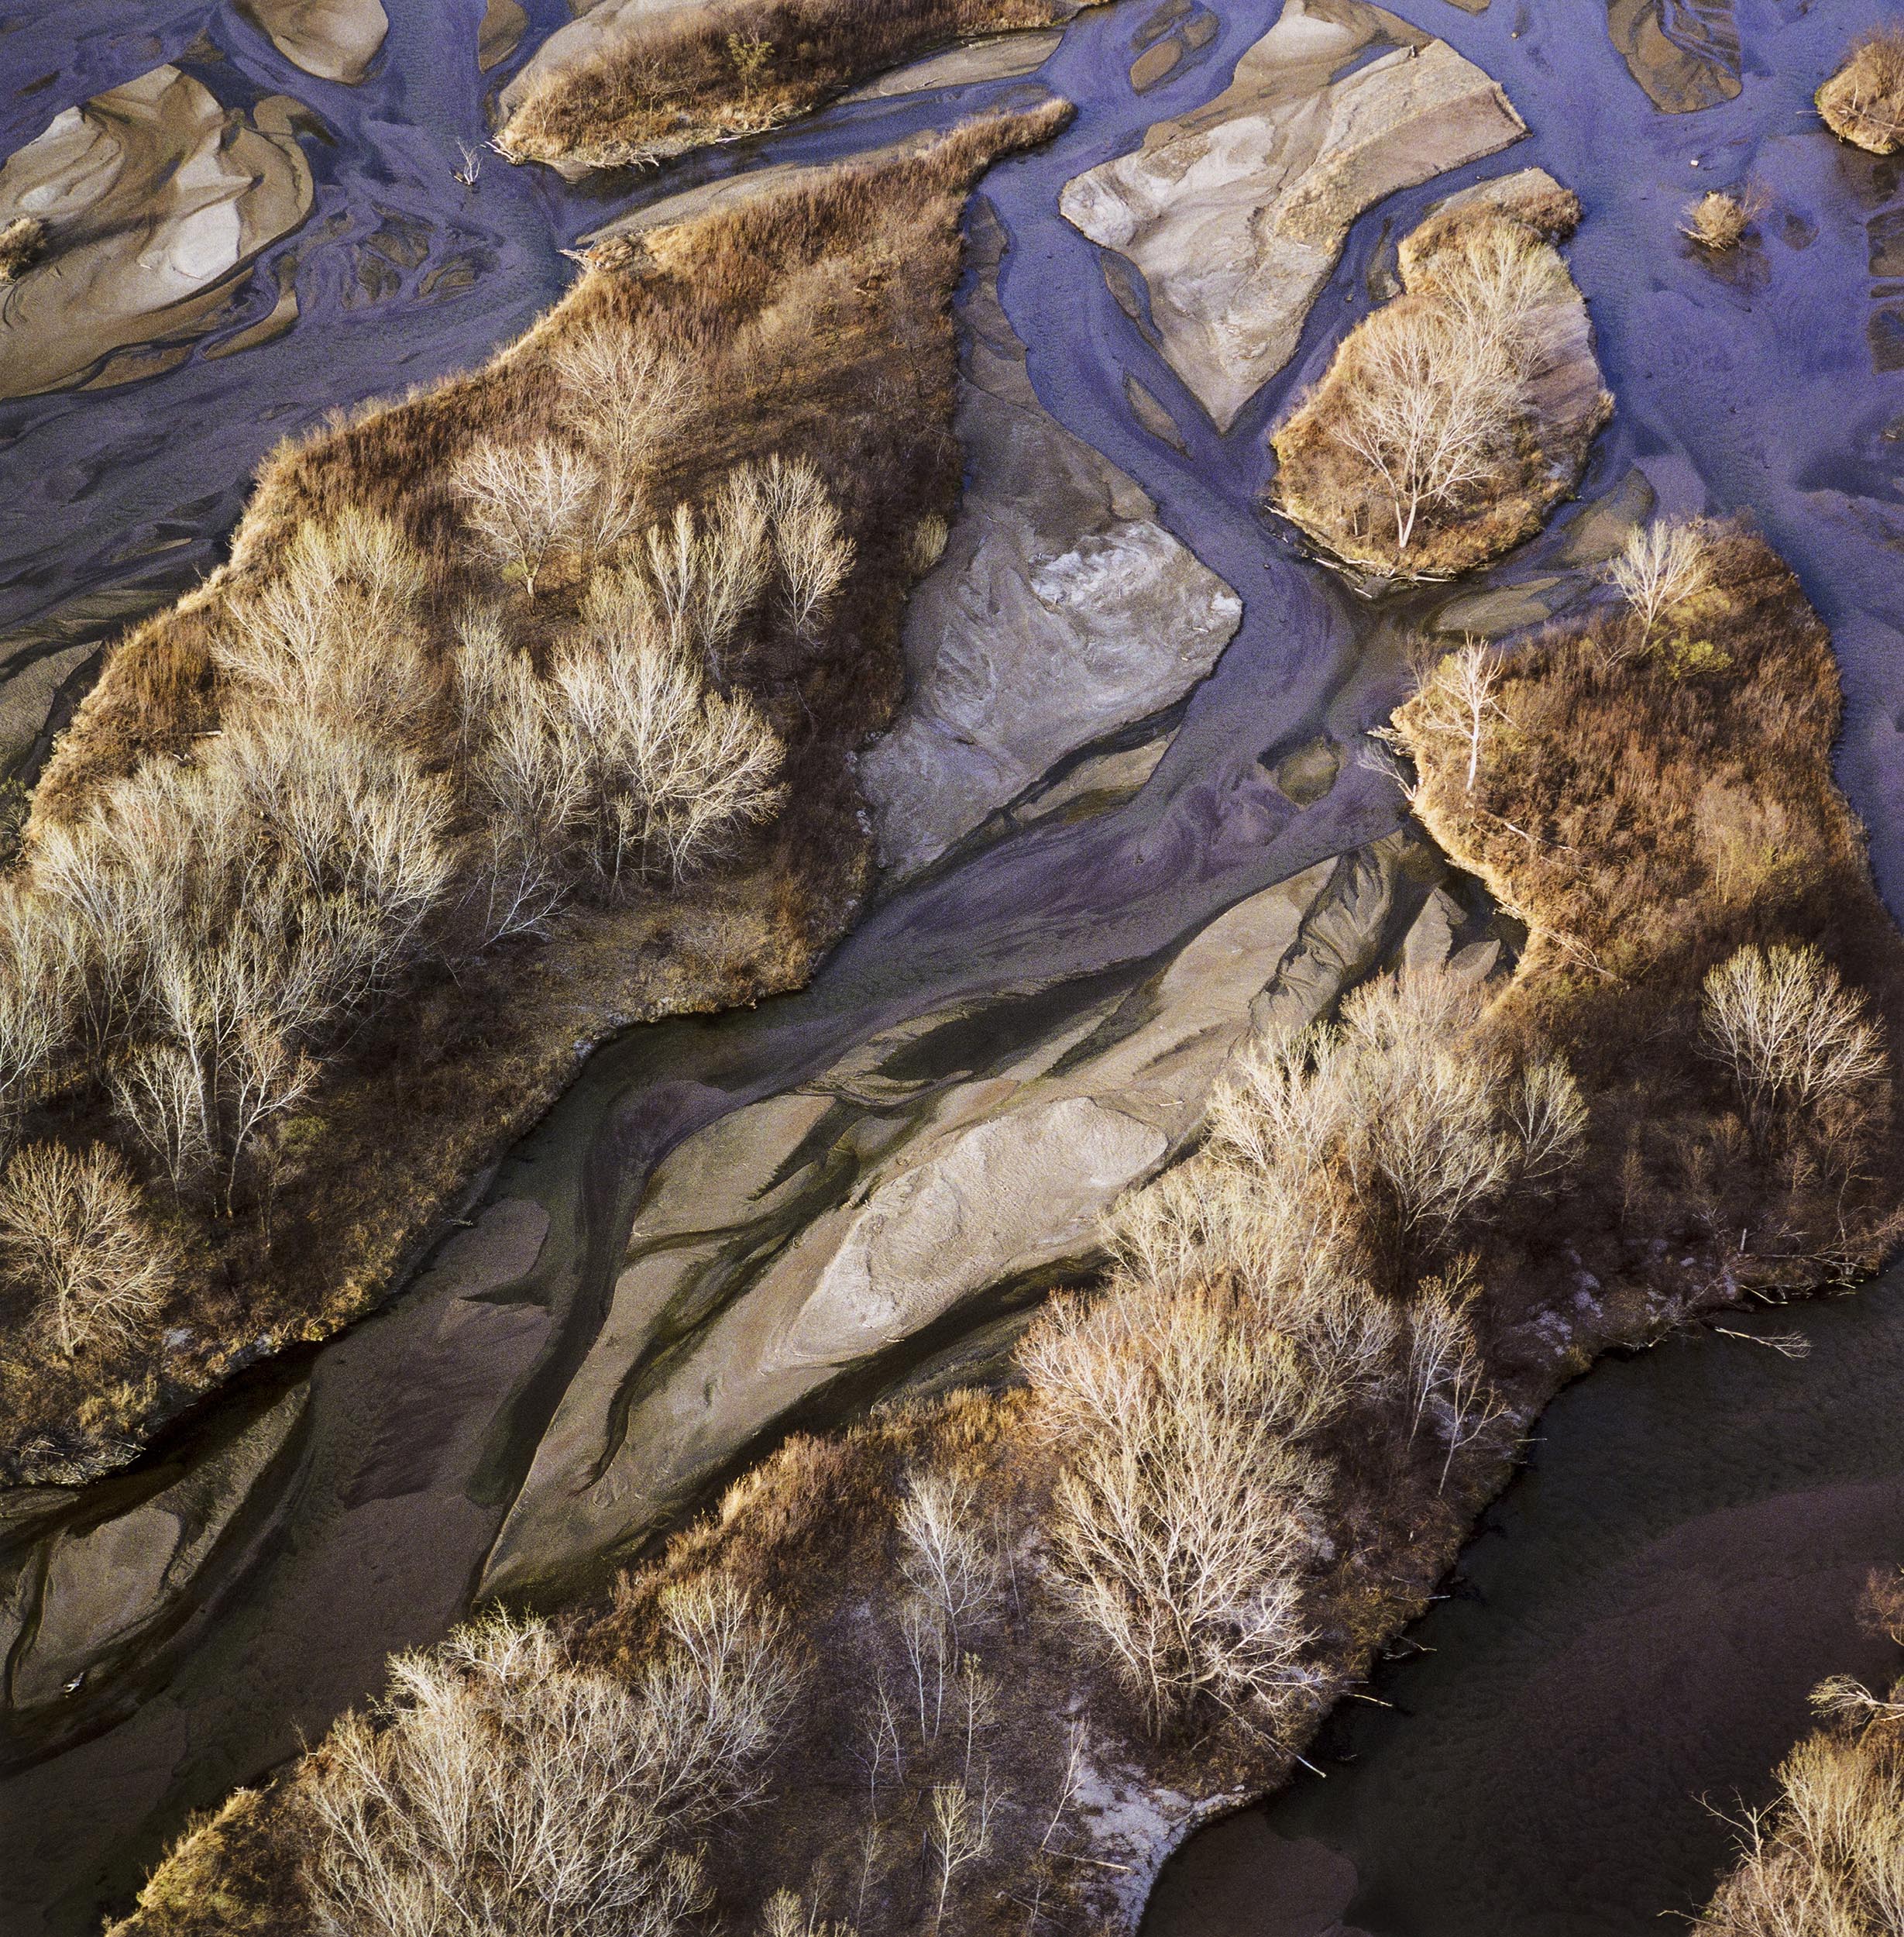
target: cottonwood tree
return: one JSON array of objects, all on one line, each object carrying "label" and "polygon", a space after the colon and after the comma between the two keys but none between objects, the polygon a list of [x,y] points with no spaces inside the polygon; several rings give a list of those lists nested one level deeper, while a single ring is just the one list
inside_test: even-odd
[{"label": "cottonwood tree", "polygon": [[300,526],[270,573],[229,600],[211,638],[215,659],[226,676],[257,700],[283,710],[294,731],[314,730],[325,715],[396,745],[414,738],[437,691],[421,621],[427,572],[419,552],[393,522],[356,509],[325,521],[308,520]]},{"label": "cottonwood tree", "polygon": [[1620,593],[1640,621],[1637,649],[1645,649],[1664,614],[1696,595],[1707,583],[1710,575],[1710,539],[1704,526],[1697,521],[1662,521],[1632,532],[1623,549],[1604,567],[1606,576]]},{"label": "cottonwood tree", "polygon": [[11,1141],[28,1109],[40,1099],[51,1080],[57,1060],[72,1040],[76,1025],[77,965],[72,954],[55,941],[44,904],[16,887],[0,891],[0,1148]]},{"label": "cottonwood tree", "polygon": [[35,1324],[67,1358],[88,1345],[112,1348],[132,1343],[149,1333],[177,1277],[177,1254],[151,1223],[123,1158],[98,1144],[81,1154],[53,1144],[36,1144],[16,1151],[0,1179],[0,1268],[36,1301]]},{"label": "cottonwood tree", "polygon": [[503,569],[520,576],[528,597],[534,599],[538,580],[552,553],[577,545],[586,535],[591,512],[603,487],[600,469],[591,458],[567,445],[543,439],[528,444],[486,443],[476,447],[455,468],[452,480],[477,545]]},{"label": "cottonwood tree", "polygon": [[672,1937],[710,1901],[693,1838],[713,1819],[758,1794],[766,1755],[779,1737],[797,1685],[779,1618],[722,1581],[704,1581],[663,1595],[660,1639],[627,1683],[575,1665],[548,1624],[497,1615],[459,1631],[435,1651],[397,1657],[385,1727],[348,1715],[304,1768],[300,1788],[319,1831],[303,1874],[318,1927],[328,1937]]},{"label": "cottonwood tree", "polygon": [[590,548],[604,556],[638,532],[649,518],[648,487],[654,472],[702,402],[702,385],[687,361],[604,319],[559,342],[552,356],[561,382],[558,413],[598,462],[601,480],[588,511]]},{"label": "cottonwood tree", "polygon": [[1442,308],[1427,305],[1396,317],[1359,345],[1353,380],[1346,387],[1337,438],[1363,465],[1386,498],[1394,525],[1395,566],[1401,568],[1423,513],[1444,507],[1490,475],[1511,428],[1520,399],[1514,365],[1500,343]]},{"label": "cottonwood tree", "polygon": [[1730,1071],[1750,1116],[1761,1129],[1781,1108],[1812,1115],[1834,1103],[1854,1099],[1887,1075],[1890,1062],[1883,1037],[1861,996],[1846,988],[1837,972],[1815,946],[1748,944],[1709,973],[1703,985],[1700,1038],[1706,1053]]}]

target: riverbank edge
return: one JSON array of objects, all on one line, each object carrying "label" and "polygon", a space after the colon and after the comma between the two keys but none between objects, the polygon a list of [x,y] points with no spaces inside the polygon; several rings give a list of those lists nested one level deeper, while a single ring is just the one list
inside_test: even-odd
[{"label": "riverbank edge", "polygon": [[[497,148],[512,163],[542,163],[572,181],[613,168],[651,166],[723,143],[762,135],[823,108],[856,87],[918,60],[972,41],[1059,26],[1106,0],[915,0],[916,20],[888,25],[869,45],[827,49],[814,29],[852,39],[853,0],[807,0],[806,36],[796,42],[790,65],[778,66],[779,52],[765,36],[730,31],[733,20],[697,9],[635,22],[573,64],[542,65],[539,50],[510,90],[517,95],[495,136]],[[654,76],[688,75],[687,82],[654,80]],[[652,99],[639,98],[644,81]],[[617,100],[617,88],[635,97]]]},{"label": "riverbank edge", "polygon": [[[533,947],[507,946],[434,1000],[483,1010],[490,1027],[418,1136],[393,1153],[390,1113],[415,1103],[382,1068],[345,1072],[337,1087],[360,1093],[339,1109],[356,1133],[325,1154],[338,1185],[319,1295],[269,1312],[252,1306],[229,1335],[174,1347],[143,1374],[103,1365],[61,1440],[49,1446],[22,1420],[9,1454],[12,1488],[77,1486],[132,1463],[157,1433],[234,1378],[293,1347],[321,1341],[380,1308],[469,1209],[470,1185],[539,1120],[602,1044],[636,1024],[741,1008],[802,986],[855,919],[872,886],[872,841],[851,772],[852,749],[890,720],[901,691],[900,621],[906,596],[932,561],[902,546],[868,629],[877,663],[859,667],[841,746],[843,811],[822,813],[830,840],[825,852],[802,855],[782,838],[790,814],[747,845],[737,865],[620,907],[573,910],[555,939]],[[205,724],[204,695],[186,681],[153,695],[150,661],[164,683],[170,631],[202,628],[201,615],[267,566],[295,526],[310,457],[335,449],[346,473],[379,425],[419,411],[455,411],[467,392],[541,356],[609,270],[590,270],[521,338],[482,365],[400,403],[366,408],[269,466],[232,538],[230,559],[201,586],[111,648],[100,679],[57,745],[33,803],[33,816],[70,814],[100,783],[140,759],[185,747]],[[1071,119],[1069,104],[1054,102],[1028,112],[987,114],[958,125],[928,151],[871,168],[945,181],[955,225],[974,183],[998,158],[1046,141]],[[962,239],[931,298],[946,372],[957,367],[950,302],[964,261]],[[935,455],[920,468],[927,517],[949,518],[961,488],[957,471]],[[736,217],[722,210],[648,239],[649,245],[691,251],[697,230],[719,231]],[[932,421],[935,439],[957,452],[950,374]],[[855,182],[869,168],[848,159],[829,174],[829,183]],[[321,1232],[297,1247],[301,1259],[326,1247]],[[824,185],[785,191],[790,198],[825,193]]]},{"label": "riverbank edge", "polygon": [[[1157,1871],[1194,1829],[1276,1792],[1339,1701],[1367,1681],[1383,1650],[1428,1606],[1484,1512],[1521,1467],[1520,1442],[1554,1396],[1611,1350],[1631,1349],[1759,1295],[1782,1299],[1843,1288],[1878,1268],[1896,1233],[1889,1201],[1867,1190],[1855,1208],[1861,1223],[1835,1270],[1742,1269],[1737,1258],[1613,1237],[1639,1259],[1629,1275],[1568,1303],[1569,1232],[1592,1230],[1597,1216],[1590,1179],[1559,1237],[1542,1245],[1532,1272],[1514,1278],[1512,1233],[1495,1242],[1488,1372],[1505,1406],[1498,1430],[1452,1460],[1445,1493],[1416,1472],[1395,1482],[1368,1547],[1348,1547],[1317,1585],[1308,1611],[1319,1644],[1306,1659],[1316,1697],[1280,1741],[1218,1732],[1191,1745],[1146,1746],[1088,1647],[1067,1638],[1035,1576],[1033,1618],[1019,1645],[1043,1631],[1012,1684],[1014,1703],[1030,1703],[998,1739],[1008,1776],[1050,1762],[1050,1729],[1024,1730],[1022,1715],[1064,1712],[1046,1699],[1064,1680],[1095,1721],[1091,1805],[1078,1824],[1086,1864],[1044,1901],[1056,1928],[1135,1932]],[[1011,1522],[1047,1488],[1060,1449],[1040,1450],[1024,1394],[965,1393],[931,1407],[882,1412],[842,1435],[791,1441],[754,1467],[709,1511],[684,1520],[655,1561],[626,1580],[611,1604],[570,1608],[564,1626],[579,1659],[616,1672],[651,1647],[655,1610],[671,1588],[728,1570],[748,1580],[775,1579],[797,1624],[811,1623],[816,1653],[840,1638],[824,1625],[837,1577],[851,1577],[856,1605],[883,1591],[864,1569],[838,1565],[889,1519],[906,1477],[950,1456],[999,1474],[1016,1460]],[[241,1795],[187,1835],[155,1875],[121,1937],[202,1937],[239,1929],[299,1926],[297,1777]],[[1816,830],[1829,889],[1844,900],[1842,867],[1862,865],[1857,827],[1826,763],[1837,715],[1834,669],[1822,632],[1789,573],[1754,540],[1735,562],[1755,590],[1741,624],[1768,624],[1775,653],[1790,641],[1789,674],[1816,677],[1826,690],[1805,722],[1819,768],[1804,783],[1828,818]],[[782,1801],[737,1849],[714,1856],[743,1905],[775,1881],[805,1877],[822,1816],[832,1842],[845,1801],[829,1802],[828,1745],[813,1753],[790,1742]],[[1530,949],[1490,1010],[1552,996],[1590,1001],[1595,987],[1566,949],[1536,929]],[[1428,782],[1448,776],[1452,744],[1404,707],[1397,724]],[[1488,865],[1469,824],[1427,799],[1425,814],[1462,865]],[[1885,986],[1904,976],[1904,949],[1862,876],[1855,916],[1881,922]],[[983,1896],[959,1905],[958,1928],[988,1928]],[[1579,638],[1579,622],[1552,628],[1533,650]],[[1511,869],[1493,867],[1500,890],[1524,905]],[[1892,1002],[1885,1016],[1894,1035],[1902,1009]],[[1751,710],[1733,706],[1718,717],[1749,721]],[[817,1567],[826,1584],[802,1584]]]}]

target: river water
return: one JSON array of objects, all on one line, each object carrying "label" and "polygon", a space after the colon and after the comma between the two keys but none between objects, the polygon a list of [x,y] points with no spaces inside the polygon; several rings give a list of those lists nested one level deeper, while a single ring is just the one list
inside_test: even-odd
[{"label": "river water", "polygon": [[[352,1332],[188,1421],[152,1458],[191,1460],[280,1386],[308,1381],[306,1419],[266,1525],[177,1632],[64,1741],[0,1785],[0,1924],[7,1933],[79,1932],[118,1906],[188,1812],[269,1770],[380,1683],[388,1653],[438,1636],[460,1613],[569,1366],[597,1323],[645,1176],[675,1141],[730,1108],[784,1089],[882,1028],[953,1003],[1075,986],[1156,956],[1242,896],[1393,827],[1398,806],[1376,777],[1352,765],[1325,799],[1298,812],[1267,783],[1260,755],[1328,729],[1346,741],[1393,702],[1395,655],[1372,611],[1296,555],[1252,508],[1267,469],[1260,431],[1366,304],[1371,267],[1434,195],[1478,174],[1538,162],[1581,193],[1587,215],[1571,252],[1620,408],[1583,487],[1592,496],[1640,465],[1668,509],[1750,509],[1799,570],[1837,638],[1851,706],[1842,766],[1892,908],[1904,907],[1903,773],[1896,485],[1904,379],[1886,370],[1870,225],[1900,201],[1898,170],[1854,157],[1818,130],[1806,99],[1864,12],[1761,0],[1739,9],[1746,84],[1737,101],[1684,117],[1654,110],[1585,6],[1462,12],[1436,0],[1397,8],[1493,72],[1534,130],[1510,155],[1395,197],[1359,224],[1290,367],[1221,439],[1109,296],[1095,249],[1057,215],[1062,184],[1214,92],[1277,13],[1276,0],[1227,0],[1213,44],[1141,100],[1126,74],[1150,0],[1123,0],[1078,19],[1041,78],[1081,105],[1078,122],[1049,150],[1005,164],[985,185],[1012,239],[1001,291],[1047,407],[1143,483],[1167,524],[1245,596],[1245,623],[1143,793],[1114,813],[1023,833],[885,900],[837,951],[810,989],[744,1015],[637,1030],[603,1051],[487,1188],[546,1212],[549,1233],[532,1269],[476,1292],[446,1263]],[[311,81],[221,7],[80,0],[0,19],[9,147],[63,106],[188,50],[209,21],[228,58],[194,68],[224,99],[293,92],[323,115],[335,141],[314,150],[320,202],[298,238],[301,320],[276,342],[125,388],[0,405],[9,493],[0,537],[0,624],[33,622],[67,599],[146,573],[172,581],[211,561],[269,444],[341,406],[476,362],[545,307],[571,274],[559,247],[630,201],[757,161],[832,157],[944,119],[943,101],[901,100],[837,110],[785,136],[588,194],[493,161],[473,194],[450,179],[458,141],[480,139],[484,91],[472,56],[481,0],[398,8],[384,60],[356,89]],[[1745,1347],[1665,1351],[1594,1374],[1557,1408],[1537,1482],[1518,1488],[1470,1568],[1524,1564],[1527,1592],[1555,1575],[1590,1501],[1642,1543],[1675,1481],[1645,1505],[1643,1446],[1663,1421],[1744,1423],[1724,1474],[1744,1505],[1791,1493],[1780,1422],[1817,1406],[1826,1437],[1870,1450],[1806,1480],[1817,1490],[1882,1483],[1883,1381],[1827,1378],[1827,1353],[1795,1368]],[[1841,1560],[1794,1568],[1823,1584],[1741,1652],[1736,1681],[1753,1739],[1702,1763],[1710,1718],[1642,1713],[1631,1737],[1561,1748],[1521,1708],[1449,1725],[1431,1794],[1453,1797],[1447,1742],[1490,1770],[1521,1744],[1514,1791],[1608,1790],[1662,1767],[1679,1798],[1761,1772],[1799,1725],[1792,1690],[1822,1665],[1857,1667],[1837,1585],[1904,1548],[1904,1526],[1874,1512]],[[1721,276],[1673,233],[1686,194],[1751,167],[1777,197],[1762,243]],[[1699,1894],[1724,1842],[1659,1831],[1685,1860],[1652,1873],[1604,1919],[1550,1928],[1624,1932]],[[1814,1322],[1846,1329],[1847,1366],[1878,1368],[1904,1350],[1904,1300],[1885,1294],[1829,1309]],[[1444,1833],[1372,1792],[1360,1829],[1318,1828],[1367,1866]],[[1189,447],[1180,457],[1136,427],[1121,387],[1129,372],[1172,408]],[[1504,1893],[1469,1929],[1530,1930],[1528,1904],[1497,1840],[1482,1846]],[[395,278],[365,266],[369,237],[421,236],[424,253]],[[1543,1544],[1541,1487],[1564,1465],[1575,1506]],[[1610,1819],[1585,1809],[1565,1819],[1580,1862]],[[1544,1604],[1552,1624],[1604,1615],[1566,1591]],[[1833,1516],[1801,1511],[1783,1522],[1799,1551]],[[528,46],[564,16],[559,0],[533,0]],[[1205,1874],[1251,1876],[1213,1839]],[[1404,1863],[1392,1926],[1416,1929]],[[1788,1381],[1786,1412],[1762,1414],[1767,1377]],[[1366,1767],[1402,1766],[1404,1725]],[[424,291],[431,267],[474,265]]]}]

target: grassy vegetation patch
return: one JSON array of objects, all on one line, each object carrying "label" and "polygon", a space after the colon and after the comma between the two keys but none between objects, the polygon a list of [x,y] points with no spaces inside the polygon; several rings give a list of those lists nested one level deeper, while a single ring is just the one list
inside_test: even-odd
[{"label": "grassy vegetation patch", "polygon": [[636,22],[576,66],[555,68],[536,81],[500,131],[500,144],[513,160],[541,160],[571,169],[643,164],[737,136],[756,133],[809,111],[856,81],[971,33],[1047,26],[1079,11],[1071,0],[717,0],[668,10]]},{"label": "grassy vegetation patch", "polygon": [[0,1106],[12,1161],[0,1182],[1,1412],[6,1478],[77,1478],[134,1448],[155,1419],[263,1350],[328,1332],[373,1301],[473,1175],[547,1106],[588,1046],[624,1022],[746,1001],[799,982],[857,905],[871,865],[850,756],[899,697],[899,613],[959,488],[951,314],[965,191],[992,158],[1050,134],[1064,109],[977,122],[908,160],[856,168],[648,237],[617,267],[592,269],[552,313],[487,367],[283,449],[267,463],[225,569],[119,645],[50,759],[0,911]]},{"label": "grassy vegetation patch", "polygon": [[[1771,1296],[1871,1269],[1896,1235],[1895,1035],[1904,952],[1867,879],[1858,830],[1829,773],[1837,685],[1823,634],[1789,573],[1756,538],[1703,528],[1658,552],[1693,565],[1538,637],[1505,660],[1477,645],[1434,661],[1393,729],[1422,821],[1528,924],[1529,948],[1504,979],[1421,965],[1363,985],[1332,1022],[1246,1045],[1216,1091],[1201,1147],[1113,1212],[1114,1267],[1095,1289],[1056,1298],[1022,1343],[1012,1388],[880,1409],[852,1431],[790,1441],[558,1633],[531,1619],[490,1619],[397,1675],[379,1718],[350,1723],[259,1804],[276,1856],[216,1872],[235,1903],[301,1902],[286,1930],[316,1929],[338,1868],[421,1876],[462,1915],[498,1874],[495,1856],[445,1842],[414,1751],[427,1691],[499,1756],[477,1815],[492,1825],[541,1809],[584,1824],[594,1754],[537,1749],[573,1682],[602,1676],[643,1712],[621,1737],[727,1744],[643,1834],[635,1866],[665,1932],[714,1914],[737,1928],[962,1932],[1122,1928],[1174,1811],[1279,1780],[1326,1712],[1428,1597],[1541,1405],[1610,1343],[1636,1343],[1756,1292]],[[560,1700],[517,1724],[468,1681],[473,1650],[533,1654]],[[124,1937],[178,1937],[176,1874],[202,1873],[214,1826],[160,1870]],[[685,1605],[732,1611],[689,1675],[678,1662]],[[567,1931],[620,1930],[607,1890],[570,1904]],[[379,1912],[350,1925],[394,1936],[409,1926]],[[509,1901],[542,1901],[532,1864]]]}]

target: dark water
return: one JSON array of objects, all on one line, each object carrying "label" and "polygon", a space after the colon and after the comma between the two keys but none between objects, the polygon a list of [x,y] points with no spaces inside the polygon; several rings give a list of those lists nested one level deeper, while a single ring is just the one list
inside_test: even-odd
[{"label": "dark water", "polygon": [[[1094,249],[1057,216],[1062,183],[1222,87],[1237,56],[1273,21],[1276,0],[1232,0],[1208,54],[1139,102],[1124,76],[1148,0],[1126,1],[1077,21],[1043,78],[1081,105],[1078,122],[1050,150],[1005,164],[985,185],[1012,236],[1002,291],[1052,411],[1145,483],[1168,524],[1246,597],[1244,625],[1145,792],[1114,814],[1022,834],[887,900],[844,943],[810,990],[744,1016],[636,1030],[603,1053],[490,1189],[545,1206],[551,1233],[533,1272],[470,1300],[442,1272],[309,1360],[308,1435],[261,1553],[155,1662],[135,1713],[0,1784],[0,1929],[77,1932],[127,1894],[187,1811],[267,1770],[379,1683],[387,1653],[438,1636],[459,1613],[559,1387],[555,1372],[593,1327],[648,1169],[671,1143],[734,1105],[784,1088],[882,1027],[957,999],[1077,979],[1161,951],[1242,895],[1386,831],[1398,810],[1382,783],[1352,764],[1325,800],[1299,813],[1267,784],[1258,755],[1327,728],[1348,741],[1393,700],[1395,654],[1372,611],[1295,557],[1251,508],[1267,470],[1260,432],[1366,303],[1366,274],[1389,239],[1450,184],[1537,160],[1581,192],[1588,213],[1572,252],[1621,412],[1595,454],[1589,495],[1641,465],[1668,508],[1750,508],[1798,567],[1837,636],[1852,707],[1843,765],[1893,907],[1904,906],[1904,819],[1890,810],[1904,683],[1897,625],[1897,446],[1882,433],[1904,411],[1904,379],[1874,369],[1869,223],[1901,201],[1895,171],[1853,160],[1808,119],[1807,95],[1867,12],[1853,5],[1741,7],[1747,84],[1738,101],[1678,120],[1657,115],[1625,71],[1592,7],[1495,6],[1477,19],[1434,0],[1399,7],[1499,77],[1535,133],[1507,155],[1393,198],[1359,223],[1289,371],[1220,439],[1108,297]],[[943,103],[902,101],[833,112],[802,130],[591,196],[492,160],[473,195],[450,180],[458,141],[480,139],[484,91],[472,56],[481,0],[403,7],[373,78],[356,90],[310,81],[221,7],[214,24],[233,62],[196,69],[225,99],[281,88],[319,109],[336,140],[318,151],[319,210],[297,238],[301,320],[278,342],[119,390],[0,405],[9,490],[0,525],[0,624],[132,574],[210,562],[264,449],[325,411],[477,361],[545,307],[571,273],[558,247],[627,201],[761,160],[833,156],[943,118]],[[1598,1374],[1563,1403],[1569,1482],[1636,1540],[1650,1521],[1620,1490],[1654,1420],[1747,1418],[1768,1372],[1807,1395],[1822,1364],[1786,1368],[1744,1347],[1663,1354]],[[9,146],[63,106],[190,46],[213,10],[94,2],[1,15],[0,86],[60,79],[7,111]],[[1686,194],[1751,164],[1779,197],[1764,246],[1721,277],[1672,234]],[[1737,1705],[1768,1737],[1734,1759],[1761,1771],[1792,1732],[1787,1660],[1762,1633],[1738,1667]],[[1573,1795],[1624,1779],[1608,1743],[1548,1753],[1554,1736],[1504,1708],[1497,1741]],[[1667,1710],[1637,1723],[1625,1761],[1672,1768],[1675,1796],[1714,1784]],[[389,220],[428,225],[425,261],[367,301],[363,252]],[[1822,1313],[1817,1323],[1864,1328],[1858,1365],[1904,1351],[1904,1309],[1888,1296]],[[1190,447],[1180,459],[1136,428],[1120,388],[1129,370],[1173,408]],[[1844,1638],[1835,1576],[1779,1629],[1816,1655]],[[1655,1882],[1653,1908],[1686,1901],[1714,1860],[1708,1849]],[[459,256],[479,264],[472,287],[426,297],[428,267]],[[1746,1436],[1730,1470],[1748,1493],[1774,1447]],[[1858,1433],[1875,1441],[1890,1415],[1867,1380]],[[1651,1415],[1624,1397],[1634,1376],[1664,1382]],[[530,43],[564,16],[558,0],[534,0]],[[1889,1471],[1875,1453],[1844,1466],[1847,1486]],[[1888,1525],[1870,1529],[1870,1560],[1904,1549]],[[1597,1818],[1579,1811],[1569,1847],[1586,1850]],[[1514,1868],[1497,1849],[1488,1860],[1510,1897]],[[1828,1515],[1796,1516],[1799,1547]],[[1517,1532],[1499,1550],[1543,1553]],[[1557,1427],[1541,1473],[1562,1463]]]},{"label": "dark water", "polygon": [[1799,1364],[1735,1340],[1682,1340],[1599,1368],[1548,1409],[1528,1468],[1489,1513],[1442,1603],[1410,1633],[1417,1653],[1379,1674],[1372,1691],[1392,1708],[1345,1703],[1289,1791],[1201,1834],[1163,1872],[1143,1928],[1149,1937],[1323,1937],[1343,1924],[1370,1937],[1616,1937],[1670,1928],[1661,1913],[1695,1911],[1728,1859],[1738,1803],[1768,1801],[1774,1767],[1808,1725],[1807,1691],[1831,1672],[1885,1681],[1898,1670],[1897,1650],[1858,1633],[1853,1608],[1868,1570],[1904,1558],[1904,1437],[1896,1431],[1896,1395],[1904,1379],[1904,1280],[1895,1275],[1855,1298],[1797,1313],[1813,1354]]}]

